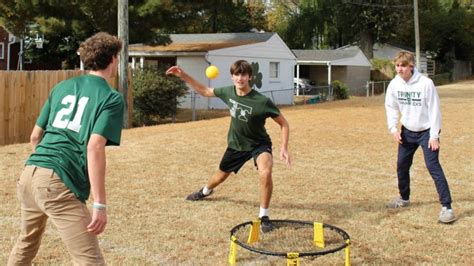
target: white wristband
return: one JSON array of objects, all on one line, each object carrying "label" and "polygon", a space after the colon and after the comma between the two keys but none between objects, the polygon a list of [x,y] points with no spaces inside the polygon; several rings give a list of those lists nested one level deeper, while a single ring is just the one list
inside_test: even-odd
[{"label": "white wristband", "polygon": [[99,203],[95,202],[94,202],[92,206],[93,208],[101,210],[105,210],[106,209],[106,205],[104,204]]}]

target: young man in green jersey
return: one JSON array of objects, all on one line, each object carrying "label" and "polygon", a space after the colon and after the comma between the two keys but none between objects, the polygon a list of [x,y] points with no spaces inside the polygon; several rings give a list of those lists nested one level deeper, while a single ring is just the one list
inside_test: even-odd
[{"label": "young man in green jersey", "polygon": [[264,127],[266,118],[270,117],[281,127],[281,138],[280,157],[290,168],[291,162],[288,151],[289,125],[287,121],[271,100],[250,87],[249,82],[252,75],[251,65],[246,60],[238,60],[232,64],[230,70],[233,86],[218,88],[208,88],[190,76],[178,66],[174,66],[168,69],[165,73],[177,76],[190,85],[200,95],[208,97],[218,97],[229,106],[231,117],[231,123],[228,135],[228,145],[217,171],[200,190],[189,195],[186,199],[192,201],[201,200],[211,194],[214,188],[226,180],[232,172],[237,173],[242,166],[252,157],[260,175],[260,208],[259,217],[262,221],[261,228],[264,233],[270,231],[273,227],[268,217],[268,210],[273,189],[272,176],[273,159],[272,152],[272,142]]},{"label": "young man in green jersey", "polygon": [[[48,217],[53,222],[72,258],[74,264],[83,265],[103,265],[105,262],[98,244],[97,235],[103,232],[107,223],[105,181],[105,145],[120,145],[124,108],[124,98],[107,84],[107,80],[117,75],[118,55],[123,43],[116,37],[105,33],[98,33],[81,44],[79,50],[81,60],[90,71],[90,73],[61,82],[54,87],[42,109],[31,134],[30,140],[33,152],[26,162],[26,166],[18,180],[17,191],[21,206],[21,231],[15,246],[10,255],[7,265],[30,265],[38,250]],[[92,217],[85,203],[91,192],[94,201]]]}]

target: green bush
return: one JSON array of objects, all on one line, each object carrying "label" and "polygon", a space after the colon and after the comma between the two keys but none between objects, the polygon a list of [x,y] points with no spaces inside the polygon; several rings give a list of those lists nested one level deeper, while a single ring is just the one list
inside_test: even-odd
[{"label": "green bush", "polygon": [[338,80],[334,80],[331,85],[333,89],[333,91],[334,99],[337,100],[347,99],[349,98],[347,85],[344,83]]},{"label": "green bush", "polygon": [[389,80],[395,77],[396,73],[394,64],[393,64],[392,60],[380,58],[375,58],[371,59],[371,61],[372,66],[373,70],[371,72],[371,80],[381,81],[388,80]]},{"label": "green bush", "polygon": [[162,119],[171,117],[175,115],[177,111],[177,106],[179,103],[179,98],[184,96],[188,89],[184,82],[173,76],[166,76],[164,68],[149,68],[151,69],[135,70],[133,73],[133,105],[134,109],[133,116],[133,126],[151,125],[159,123]]},{"label": "green bush", "polygon": [[373,68],[377,70],[391,69],[394,73],[395,71],[395,67],[392,60],[383,58],[374,58],[370,60]]}]

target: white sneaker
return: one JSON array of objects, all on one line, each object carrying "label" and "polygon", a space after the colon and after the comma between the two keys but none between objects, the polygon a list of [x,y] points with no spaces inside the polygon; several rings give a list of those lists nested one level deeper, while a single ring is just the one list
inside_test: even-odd
[{"label": "white sneaker", "polygon": [[457,219],[456,218],[452,209],[447,209],[447,207],[442,207],[441,212],[440,210],[439,221],[441,223],[448,224],[453,222]]}]

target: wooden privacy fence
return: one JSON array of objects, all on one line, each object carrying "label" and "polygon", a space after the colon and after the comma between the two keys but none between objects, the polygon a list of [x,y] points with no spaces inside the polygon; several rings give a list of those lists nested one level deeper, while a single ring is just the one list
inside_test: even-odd
[{"label": "wooden privacy fence", "polygon": [[[41,109],[44,103],[47,99],[52,88],[61,81],[84,73],[84,71],[76,70],[61,70],[57,71],[0,71],[0,145],[4,145],[29,142],[29,137]],[[128,120],[131,124],[132,112],[132,93],[131,82],[129,82],[128,96],[127,102],[128,104]],[[112,87],[117,88],[117,79],[108,80]],[[131,77],[129,73],[129,81]]]}]

